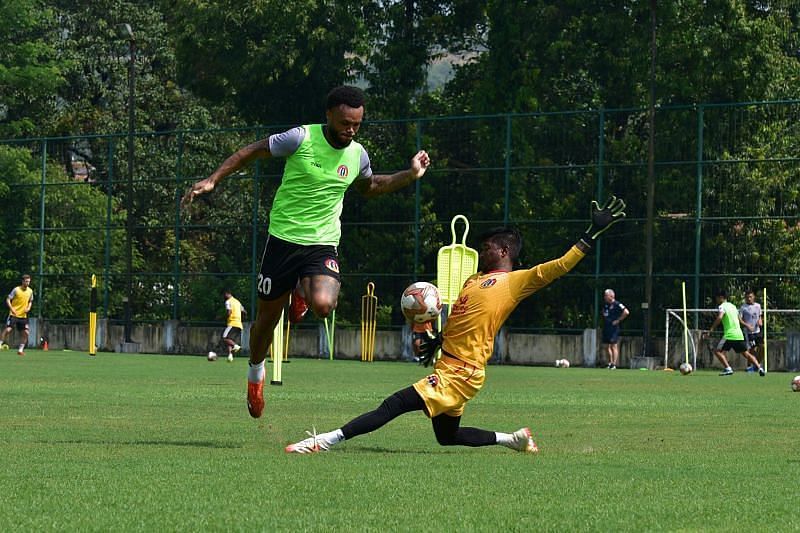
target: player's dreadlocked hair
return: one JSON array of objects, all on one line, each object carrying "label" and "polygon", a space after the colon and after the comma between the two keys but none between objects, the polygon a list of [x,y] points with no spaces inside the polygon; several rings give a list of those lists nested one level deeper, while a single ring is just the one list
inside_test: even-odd
[{"label": "player's dreadlocked hair", "polygon": [[509,256],[515,263],[522,248],[522,239],[520,233],[517,228],[511,227],[497,227],[489,230],[482,234],[480,238],[480,242],[490,241],[499,246],[507,247],[509,251]]},{"label": "player's dreadlocked hair", "polygon": [[326,103],[326,111],[337,107],[342,104],[352,108],[358,108],[363,106],[365,101],[365,96],[362,90],[356,87],[350,86],[340,86],[333,89],[328,93]]}]

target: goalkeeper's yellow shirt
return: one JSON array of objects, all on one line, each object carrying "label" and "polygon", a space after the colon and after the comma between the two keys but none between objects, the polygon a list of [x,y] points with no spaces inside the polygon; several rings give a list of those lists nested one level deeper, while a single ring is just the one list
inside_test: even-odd
[{"label": "goalkeeper's yellow shirt", "polygon": [[11,316],[18,318],[27,318],[28,305],[33,301],[33,290],[29,287],[25,288],[21,285],[14,288],[8,296],[11,304]]},{"label": "goalkeeper's yellow shirt", "polygon": [[509,315],[523,299],[548,285],[571,270],[585,255],[574,245],[564,256],[526,270],[508,271],[480,272],[467,279],[456,302],[452,305],[443,332],[443,352],[464,362],[483,369],[492,355],[495,336]]},{"label": "goalkeeper's yellow shirt", "polygon": [[227,326],[235,327],[241,329],[243,328],[241,317],[242,317],[242,304],[234,297],[232,296],[226,300],[225,305],[228,312],[227,321]]}]

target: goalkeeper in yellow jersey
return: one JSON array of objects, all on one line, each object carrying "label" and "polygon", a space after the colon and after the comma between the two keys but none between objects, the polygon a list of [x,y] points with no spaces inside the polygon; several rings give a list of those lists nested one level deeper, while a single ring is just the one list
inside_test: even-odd
[{"label": "goalkeeper in yellow jersey", "polygon": [[420,410],[431,419],[437,441],[442,446],[458,445],[474,447],[500,445],[522,452],[535,453],[538,449],[528,428],[524,427],[512,433],[504,433],[459,425],[467,402],[477,395],[484,383],[486,365],[492,355],[495,336],[509,315],[523,299],[548,285],[571,270],[592,248],[595,241],[604,231],[625,217],[623,200],[612,197],[602,207],[592,201],[590,225],[586,232],[562,257],[535,266],[531,269],[511,271],[522,246],[519,231],[508,228],[497,228],[482,235],[479,260],[479,272],[466,280],[457,300],[452,306],[441,336],[435,336],[420,349],[421,360],[428,363],[440,346],[443,354],[434,364],[433,373],[386,398],[377,409],[363,414],[334,431],[316,434],[286,447],[288,453],[312,453],[327,450],[339,443],[378,429],[399,415]]}]

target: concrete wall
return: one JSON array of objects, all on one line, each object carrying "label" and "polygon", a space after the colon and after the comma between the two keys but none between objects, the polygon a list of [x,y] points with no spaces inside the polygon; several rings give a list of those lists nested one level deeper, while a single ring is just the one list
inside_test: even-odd
[{"label": "concrete wall", "polygon": [[[605,366],[607,358],[597,330],[587,330],[577,335],[557,335],[510,333],[503,329],[496,340],[493,362],[521,365],[553,365],[556,359],[567,358],[573,366]],[[186,327],[175,321],[166,321],[162,323],[134,325],[132,336],[143,353],[206,354],[209,350],[224,351],[220,344],[221,327]],[[39,323],[34,320],[30,342],[32,346],[41,335],[48,340],[50,349],[88,350],[88,325]],[[324,329],[305,326],[291,330],[289,356],[328,358]],[[411,358],[410,332],[407,327],[402,330],[377,331],[374,355],[374,360],[407,360]],[[623,337],[620,344],[620,367],[664,365],[664,338],[654,339],[651,365],[644,365],[637,359],[642,353],[642,341],[640,337]],[[787,358],[786,341],[769,341],[769,370],[795,370],[800,362],[800,338],[793,338],[793,350]],[[334,357],[338,359],[360,359],[360,329],[337,328],[335,335]],[[98,320],[97,343],[99,351],[117,351],[123,339],[123,326],[109,326],[106,320]],[[720,368],[719,364],[701,340],[698,332],[692,332],[696,339],[699,368]],[[676,368],[684,358],[683,344],[670,344],[670,367]],[[734,368],[742,370],[746,365],[743,357],[730,352],[729,359]],[[243,354],[248,352],[249,324],[245,323],[242,340]]]}]

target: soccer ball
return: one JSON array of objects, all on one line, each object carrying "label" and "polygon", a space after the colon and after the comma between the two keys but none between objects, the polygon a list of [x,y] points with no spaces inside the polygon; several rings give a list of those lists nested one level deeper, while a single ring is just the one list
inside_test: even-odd
[{"label": "soccer ball", "polygon": [[216,352],[213,351],[209,351],[207,355],[207,360],[211,362],[212,362],[217,360],[217,356]]},{"label": "soccer ball", "polygon": [[406,288],[403,293],[401,299],[401,310],[406,319],[411,322],[422,323],[428,322],[437,318],[441,312],[442,306],[440,295],[436,286],[427,282],[415,282]]},{"label": "soccer ball", "polygon": [[557,359],[555,362],[555,366],[559,368],[569,368],[570,364],[568,360],[566,359]]},{"label": "soccer ball", "polygon": [[793,378],[791,385],[792,391],[796,392],[800,392],[800,375],[799,375]]},{"label": "soccer ball", "polygon": [[682,375],[687,375],[691,373],[692,373],[693,369],[692,365],[687,362],[685,362],[680,365],[679,370]]}]

